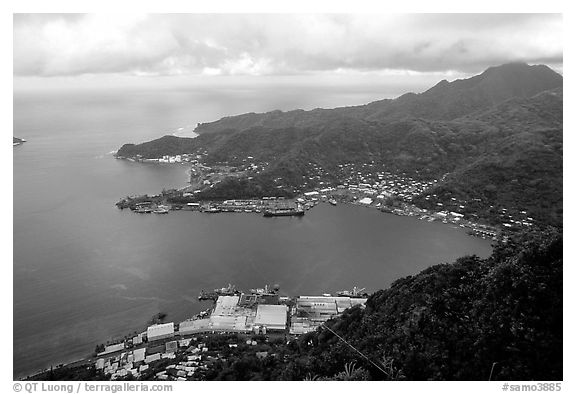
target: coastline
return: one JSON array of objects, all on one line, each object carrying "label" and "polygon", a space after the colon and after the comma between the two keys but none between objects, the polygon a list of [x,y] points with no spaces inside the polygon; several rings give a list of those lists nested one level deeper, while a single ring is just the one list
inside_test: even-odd
[{"label": "coastline", "polygon": [[431,210],[420,208],[407,201],[395,202],[393,206],[387,206],[383,199],[372,201],[372,194],[343,188],[325,188],[300,194],[292,198],[278,197],[268,197],[244,199],[213,200],[196,198],[192,180],[195,171],[192,167],[186,171],[190,178],[188,185],[171,190],[165,191],[160,194],[148,196],[130,196],[120,200],[116,205],[120,209],[128,208],[137,213],[167,213],[171,211],[196,211],[208,213],[252,213],[261,214],[269,210],[287,209],[307,211],[322,203],[334,205],[339,204],[348,204],[376,210],[393,215],[414,217],[431,222],[439,222],[463,228],[468,230],[467,235],[494,240],[507,231],[501,226],[497,226],[466,219],[463,215],[456,212],[441,210]]},{"label": "coastline", "polygon": [[[319,323],[311,323],[308,331],[300,332],[302,319],[289,311],[301,299],[305,302],[311,298],[323,298],[327,297],[337,299],[341,302],[348,300],[348,308],[356,306],[362,307],[371,295],[355,287],[352,291],[345,290],[339,291],[334,295],[327,294],[307,296],[301,295],[289,296],[281,292],[278,286],[252,289],[245,291],[237,291],[235,287],[228,284],[228,288],[214,289],[215,298],[206,298],[212,300],[212,305],[207,309],[180,322],[151,321],[146,328],[132,331],[121,340],[113,341],[111,345],[103,346],[100,353],[93,352],[83,358],[39,370],[26,376],[19,376],[14,379],[24,381],[47,380],[45,374],[73,369],[96,370],[103,369],[98,367],[99,363],[117,365],[127,361],[125,356],[135,354],[138,349],[148,354],[160,347],[166,348],[166,353],[157,354],[158,357],[142,359],[139,365],[143,362],[146,369],[154,370],[162,365],[161,360],[175,358],[176,354],[191,351],[188,345],[191,341],[196,342],[201,338],[219,337],[223,335],[235,335],[239,338],[250,338],[268,336],[272,338],[297,338],[301,335],[315,330]],[[262,326],[257,325],[256,309],[261,305],[265,308],[275,307],[286,308],[287,315],[283,327],[274,327],[267,333],[265,327],[262,333]],[[229,304],[231,301],[238,302],[233,314],[247,319],[246,326],[241,330],[236,323],[230,326],[222,326],[220,320],[214,328],[203,324],[213,316],[217,319],[222,318],[220,302]],[[150,336],[152,327],[168,325],[174,327],[171,335],[163,335],[156,338]],[[115,370],[111,375],[105,368],[100,380],[121,380],[127,375],[118,375]],[[241,301],[245,295],[259,301],[246,303]],[[170,343],[178,343],[172,354],[167,350]],[[297,332],[292,332],[291,320],[300,327]],[[140,378],[140,369],[131,369],[131,373],[138,371],[133,377]],[[333,317],[340,316],[344,309],[339,309]],[[119,368],[118,372],[126,372],[129,368],[123,370]],[[206,293],[202,290],[199,299]],[[230,311],[223,312],[228,316]],[[133,365],[128,360],[127,365]],[[182,342],[187,343],[183,348]]]},{"label": "coastline", "polygon": [[[89,356],[84,359],[79,360],[77,359],[68,363],[65,364],[66,366],[71,367],[75,367],[82,364],[82,363],[87,364],[85,363],[90,362],[91,356],[90,358]],[[316,205],[323,205],[318,209],[322,208],[323,211],[329,215],[331,211],[329,211],[334,208],[333,207],[329,205],[329,203],[324,202],[324,204],[321,204],[320,202]],[[280,218],[274,221],[275,222],[277,226],[283,226],[283,223],[287,223],[289,222],[296,223],[300,221],[289,220],[288,221],[284,221],[285,219]],[[346,204],[342,204],[342,208],[345,208],[346,206],[351,207],[355,205],[357,205],[362,206],[358,204],[344,203]],[[198,217],[199,213],[196,214],[191,216],[189,216],[190,220],[194,220],[194,217]],[[368,216],[373,216],[375,215],[369,212],[371,211],[364,210]],[[55,368],[60,362],[55,360],[54,364]],[[425,226],[429,226],[431,225],[427,223],[423,223],[421,224]],[[384,217],[381,218],[385,221],[391,220],[389,219],[391,218],[387,219]],[[412,219],[411,222],[415,222],[417,223],[415,219]],[[106,340],[106,338],[101,338],[99,339],[104,339],[104,343]],[[91,345],[93,349],[93,346],[97,344],[95,343]],[[185,218],[186,214],[181,215]],[[339,208],[338,206],[334,207],[335,209]],[[162,221],[163,218],[157,218]],[[372,209],[376,209],[373,206]],[[133,330],[129,330],[130,333]],[[43,373],[40,370],[39,373]],[[36,374],[31,374],[34,375],[38,375]],[[407,219],[403,219],[401,220],[405,220]],[[261,219],[256,219],[259,220]],[[142,328],[141,326],[140,329]]]},{"label": "coastline", "polygon": [[13,146],[19,146],[23,144],[25,142],[27,142],[28,141],[22,138],[14,137],[13,138]]}]

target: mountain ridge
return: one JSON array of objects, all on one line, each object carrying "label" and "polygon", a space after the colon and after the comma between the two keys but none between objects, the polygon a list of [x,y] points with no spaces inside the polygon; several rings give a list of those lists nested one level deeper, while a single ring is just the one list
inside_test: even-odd
[{"label": "mountain ridge", "polygon": [[308,111],[294,110],[285,112],[276,110],[261,114],[253,113],[227,117],[213,122],[199,124],[196,133],[216,132],[230,129],[241,130],[260,125],[271,128],[279,128],[288,126],[309,127],[326,120],[326,117],[339,118],[343,116],[382,122],[396,121],[407,117],[424,118],[432,120],[452,120],[472,112],[495,105],[512,97],[529,97],[541,91],[562,86],[562,76],[542,64],[531,66],[521,63],[511,63],[489,68],[481,74],[465,79],[459,79],[452,82],[442,81],[422,93],[406,93],[395,99],[383,99],[362,105],[329,109],[316,109]]},{"label": "mountain ridge", "polygon": [[[283,195],[319,186],[315,179],[303,184],[303,179],[311,178],[312,164],[325,170],[324,182],[336,186],[341,180],[337,166],[343,163],[374,163],[391,171],[422,179],[444,179],[436,186],[441,193],[434,197],[423,195],[415,201],[424,208],[439,203],[449,208],[454,197],[467,201],[481,196],[484,205],[474,208],[480,216],[494,219],[493,207],[497,206],[516,211],[528,210],[544,224],[561,225],[563,100],[562,77],[546,67],[513,64],[492,68],[473,78],[438,84],[419,95],[402,96],[395,100],[411,102],[403,110],[407,114],[421,102],[444,101],[441,119],[428,119],[416,115],[429,111],[428,107],[406,115],[384,116],[383,120],[374,120],[384,113],[371,107],[390,107],[391,101],[374,102],[362,107],[348,107],[343,109],[281,112],[275,111],[264,114],[248,114],[224,118],[205,127],[212,128],[212,132],[204,132],[194,139],[167,137],[139,145],[125,144],[118,152],[118,156],[149,158],[202,151],[206,153],[204,159],[207,164],[242,165],[242,158],[249,156],[260,162],[270,163],[266,170],[254,176],[249,182],[233,180],[219,184],[209,191],[199,194],[199,198],[234,198],[234,193],[244,190],[243,196],[274,192]],[[454,103],[462,100],[453,91],[459,92],[472,101],[460,107]],[[282,178],[285,189],[270,188],[274,179]],[[513,74],[512,82],[505,84],[495,83]],[[487,105],[487,97],[497,97],[498,104]],[[528,78],[527,87],[517,87]],[[531,173],[538,174],[537,178],[531,179]],[[527,195],[524,190],[530,190],[534,195]],[[433,97],[448,97],[443,101]]]}]

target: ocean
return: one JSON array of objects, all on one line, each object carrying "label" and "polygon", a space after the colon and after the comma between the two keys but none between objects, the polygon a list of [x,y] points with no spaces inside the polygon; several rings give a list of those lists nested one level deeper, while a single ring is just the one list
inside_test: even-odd
[{"label": "ocean", "polygon": [[281,109],[328,107],[375,101],[374,92],[326,96],[323,90],[311,90],[304,96],[300,90],[260,88],[201,91],[190,89],[144,89],[50,92],[14,92],[14,135],[28,141],[13,149],[14,321],[14,378],[25,376],[41,369],[82,358],[94,350],[95,345],[145,328],[154,313],[167,312],[167,320],[178,322],[209,306],[196,300],[200,290],[226,286],[230,282],[244,289],[278,283],[285,294],[320,294],[359,286],[371,291],[386,287],[400,277],[415,274],[433,264],[452,261],[465,254],[490,255],[490,242],[466,235],[465,230],[453,226],[384,214],[372,209],[340,204],[336,207],[321,204],[301,218],[264,218],[256,214],[206,214],[191,212],[172,212],[167,215],[139,215],[117,209],[113,204],[126,195],[158,192],[164,188],[185,186],[187,179],[186,166],[135,163],[116,159],[111,154],[124,143],[145,141],[167,134],[190,135],[196,124],[233,114]]}]

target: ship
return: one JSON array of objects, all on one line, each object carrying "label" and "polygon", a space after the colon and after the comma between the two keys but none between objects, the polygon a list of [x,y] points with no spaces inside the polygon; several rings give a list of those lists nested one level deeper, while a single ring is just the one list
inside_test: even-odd
[{"label": "ship", "polygon": [[210,292],[202,290],[198,298],[200,300],[216,300],[220,296],[228,296],[239,295],[240,293],[234,285],[228,284],[228,286],[219,289],[215,289]]},{"label": "ship", "polygon": [[356,298],[364,298],[368,297],[368,293],[364,292],[365,288],[359,288],[355,286],[354,286],[352,290],[346,290],[338,291],[337,294],[338,296]]},{"label": "ship", "polygon": [[304,214],[304,208],[303,210],[299,204],[297,208],[279,208],[275,209],[265,210],[263,216],[265,217],[288,216],[303,216]]},{"label": "ship", "polygon": [[168,214],[170,206],[159,205],[158,206],[153,212],[156,214]]},{"label": "ship", "polygon": [[337,201],[333,198],[329,199],[328,202],[334,206],[338,205],[337,204]]},{"label": "ship", "polygon": [[280,285],[276,284],[271,288],[267,285],[266,284],[264,288],[256,288],[250,289],[250,293],[254,295],[273,295],[278,293],[279,289],[279,286]]}]

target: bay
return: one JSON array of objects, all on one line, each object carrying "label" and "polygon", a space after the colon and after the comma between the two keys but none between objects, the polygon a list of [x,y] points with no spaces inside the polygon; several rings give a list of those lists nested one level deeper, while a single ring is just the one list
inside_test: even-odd
[{"label": "bay", "polygon": [[256,214],[227,214],[207,215],[188,211],[163,215],[137,215],[114,208],[115,201],[128,194],[155,193],[164,188],[184,186],[187,166],[142,164],[114,159],[110,153],[126,142],[140,142],[168,134],[189,134],[195,124],[242,112],[344,105],[370,101],[373,97],[357,93],[354,97],[333,95],[329,103],[323,93],[303,99],[299,91],[244,90],[209,93],[183,89],[155,91],[137,90],[127,91],[14,93],[14,135],[29,141],[14,149],[13,189],[14,377],[19,377],[59,363],[72,361],[90,353],[96,344],[145,328],[154,313],[167,312],[168,320],[178,322],[210,305],[196,301],[200,289],[211,289],[232,283],[243,289],[278,283],[284,295],[319,294],[359,286],[371,291],[386,287],[394,280],[441,262],[450,262],[465,254],[490,255],[490,242],[468,236],[460,228],[385,214],[365,207],[319,205],[301,218],[265,218]]}]

